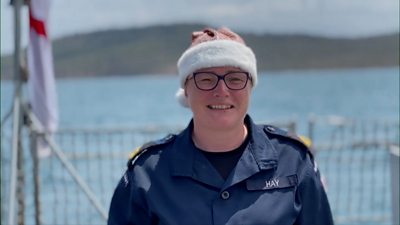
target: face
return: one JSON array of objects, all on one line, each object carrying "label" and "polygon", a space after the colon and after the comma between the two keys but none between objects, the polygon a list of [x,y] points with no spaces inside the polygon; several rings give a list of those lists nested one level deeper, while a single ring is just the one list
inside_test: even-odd
[{"label": "face", "polygon": [[[196,126],[200,126],[216,130],[222,130],[231,129],[243,125],[244,118],[247,112],[252,88],[252,83],[249,79],[244,89],[240,90],[230,90],[226,85],[223,80],[219,80],[218,84],[215,89],[207,91],[201,90],[196,87],[194,79],[189,78],[186,82],[185,87],[185,95],[186,95],[191,109],[193,113],[193,119]],[[202,69],[195,72],[212,72],[219,75],[223,75],[229,72],[242,71],[235,67],[214,67],[212,68]]]}]

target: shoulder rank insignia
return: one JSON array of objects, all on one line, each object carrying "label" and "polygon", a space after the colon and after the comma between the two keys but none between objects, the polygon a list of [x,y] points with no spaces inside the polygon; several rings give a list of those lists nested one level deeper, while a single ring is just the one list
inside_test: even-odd
[{"label": "shoulder rank insignia", "polygon": [[163,138],[158,140],[152,141],[146,143],[140,147],[136,148],[129,156],[129,159],[127,164],[128,168],[129,168],[134,165],[135,161],[139,158],[139,156],[148,150],[154,147],[163,145],[168,143],[175,139],[176,135],[174,134],[168,134],[167,136]]},{"label": "shoulder rank insignia", "polygon": [[311,151],[312,145],[312,140],[305,136],[299,136],[293,133],[289,132],[286,131],[271,125],[265,125],[264,127],[264,131],[271,134],[280,136],[288,138],[295,141],[300,144],[308,150],[311,155],[312,153],[312,149]]},{"label": "shoulder rank insignia", "polygon": [[300,144],[306,149],[307,149],[307,153],[310,155],[312,163],[313,163],[314,167],[314,171],[317,172],[318,168],[317,169],[317,164],[314,157],[313,147],[312,140],[309,138],[305,136],[301,135],[299,136],[293,133],[288,132],[278,128],[271,125],[266,125],[265,124],[264,129],[265,132],[277,135],[288,138],[295,141]]}]

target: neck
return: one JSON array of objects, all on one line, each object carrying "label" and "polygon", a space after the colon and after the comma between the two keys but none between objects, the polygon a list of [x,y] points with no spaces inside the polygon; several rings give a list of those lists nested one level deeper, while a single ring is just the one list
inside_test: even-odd
[{"label": "neck", "polygon": [[243,142],[246,138],[248,133],[247,128],[244,123],[239,125],[233,129],[225,130],[219,130],[205,129],[199,126],[196,126],[196,122],[194,125],[192,137],[194,144],[199,148],[205,151],[214,152],[225,152],[230,151],[239,147]]}]

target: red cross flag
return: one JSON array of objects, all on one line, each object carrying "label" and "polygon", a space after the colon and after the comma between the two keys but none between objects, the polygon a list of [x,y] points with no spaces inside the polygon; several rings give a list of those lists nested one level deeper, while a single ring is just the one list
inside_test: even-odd
[{"label": "red cross flag", "polygon": [[[29,43],[27,53],[27,59],[29,75],[28,82],[28,93],[33,113],[34,113],[42,124],[44,130],[42,131],[51,134],[57,130],[58,124],[58,111],[57,96],[55,84],[52,50],[51,42],[48,35],[47,26],[49,12],[50,0],[31,0],[29,7],[29,22],[30,26],[29,37]],[[41,141],[38,147],[39,157],[44,157],[50,155],[50,148]]]}]

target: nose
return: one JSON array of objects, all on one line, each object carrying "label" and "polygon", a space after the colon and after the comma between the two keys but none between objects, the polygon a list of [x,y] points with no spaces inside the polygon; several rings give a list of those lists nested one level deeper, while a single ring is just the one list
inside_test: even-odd
[{"label": "nose", "polygon": [[217,97],[225,97],[229,96],[229,89],[226,85],[224,81],[224,80],[220,79],[222,80],[219,80],[217,85],[213,91],[214,91],[214,96]]}]

